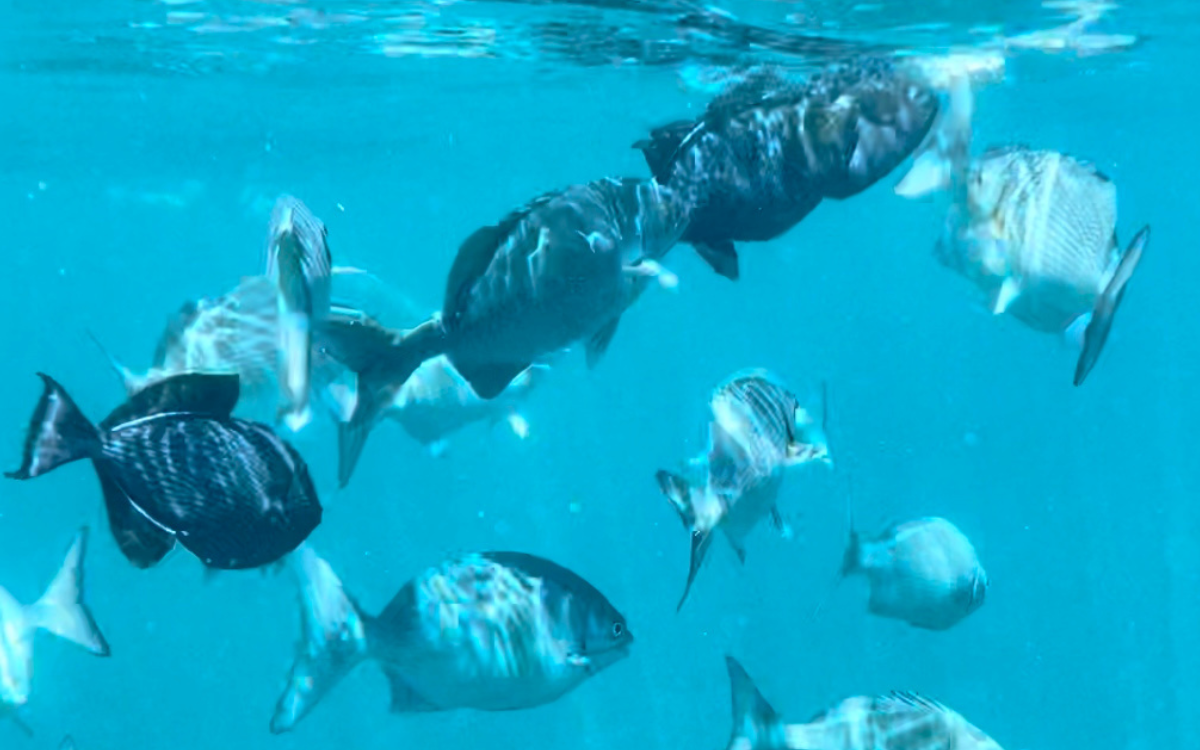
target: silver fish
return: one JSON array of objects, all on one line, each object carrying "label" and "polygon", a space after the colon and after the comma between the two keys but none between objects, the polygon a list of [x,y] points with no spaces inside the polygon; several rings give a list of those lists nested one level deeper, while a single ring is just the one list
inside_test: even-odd
[{"label": "silver fish", "polygon": [[279,382],[284,400],[281,410],[286,424],[295,432],[312,420],[309,402],[313,325],[329,313],[331,293],[332,258],[327,242],[327,227],[299,200],[289,194],[277,198],[271,217],[265,275],[276,285],[278,313]]},{"label": "silver fish", "polygon": [[869,611],[873,614],[903,621],[915,627],[939,631],[948,629],[984,605],[989,579],[970,540],[947,519],[929,517],[894,525],[872,540],[863,541],[853,530],[845,554],[841,575],[864,575],[870,584]]},{"label": "silver fish", "polygon": [[661,490],[679,514],[692,539],[688,580],[676,610],[681,609],[712,541],[712,533],[720,529],[742,563],[745,559],[745,540],[754,527],[769,514],[777,527],[783,526],[776,502],[786,468],[812,462],[833,465],[826,438],[824,419],[818,424],[783,383],[763,369],[747,369],[734,374],[715,390],[710,401],[709,446],[706,454],[693,460],[685,477],[662,469],[655,475]]},{"label": "silver fish", "polygon": [[960,84],[952,94],[951,108],[956,114],[945,121],[942,134],[914,163],[913,171],[896,191],[913,198],[948,187],[953,201],[934,254],[942,264],[968,278],[989,297],[993,314],[1008,313],[1034,330],[1065,335],[1080,348],[1073,385],[1082,385],[1100,356],[1126,288],[1141,259],[1150,234],[1148,224],[1139,231],[1122,254],[1116,237],[1117,193],[1115,185],[1095,167],[1062,153],[1019,146],[995,147],[969,161],[969,121],[973,106],[969,85]]},{"label": "silver fish", "polygon": [[544,558],[513,552],[487,552],[461,556],[429,569],[405,585],[377,617],[362,613],[329,566],[306,543],[293,557],[300,581],[302,637],[297,658],[270,724],[273,734],[291,730],[337,682],[365,659],[379,662],[391,686],[391,710],[396,713],[431,712],[465,709],[498,711],[528,708],[552,702],[626,656],[634,640],[624,618],[596,588],[574,573]]},{"label": "silver fish", "polygon": [[72,461],[89,458],[99,479],[112,533],[126,559],[141,569],[158,564],[178,543],[198,557],[207,568],[218,570],[260,568],[277,562],[305,539],[322,520],[321,505],[303,457],[264,424],[231,417],[238,396],[237,375],[195,374],[177,375],[142,389],[95,426],[86,418],[60,384],[40,372],[44,390],[31,417],[20,468],[4,476],[21,481],[36,478]]},{"label": "silver fish", "polygon": [[825,198],[842,200],[861,193],[895,168],[922,142],[933,123],[940,103],[931,90],[882,58],[865,58],[831,65],[804,82],[789,80],[769,69],[755,71],[714,99],[700,118],[673,122],[652,130],[649,138],[636,142],[657,181],[675,191],[689,207],[690,221],[683,237],[718,274],[735,281],[740,274],[735,241],[766,241],[780,236],[800,222]]},{"label": "silver fish", "polygon": [[506,216],[499,224],[478,229],[460,247],[449,274],[441,314],[409,331],[399,332],[368,324],[330,321],[326,335],[332,341],[330,353],[359,374],[358,398],[352,418],[340,431],[339,479],[343,487],[349,480],[379,410],[389,402],[422,362],[444,354],[481,399],[494,399],[520,373],[540,358],[583,340],[589,368],[597,365],[611,342],[623,313],[652,281],[663,276],[659,260],[674,246],[686,223],[685,209],[672,193],[651,180],[606,178],[548,193]]},{"label": "silver fish", "polygon": [[80,528],[58,572],[40,599],[29,606],[22,605],[5,589],[0,586],[0,716],[11,718],[28,734],[33,734],[20,716],[31,697],[33,672],[33,644],[36,631],[44,630],[81,646],[97,656],[108,657],[111,651],[84,600],[84,563],[89,529],[85,526]]},{"label": "silver fish", "polygon": [[744,669],[734,658],[727,656],[726,661],[732,688],[733,726],[727,750],[1000,750],[1001,746],[958,713],[940,703],[910,692],[895,692],[886,696],[859,696],[846,699],[805,724],[785,724],[779,715],[760,693]]},{"label": "silver fish", "polygon": [[[473,423],[486,422],[494,424],[503,420],[520,440],[528,437],[530,426],[520,408],[532,389],[546,378],[552,366],[546,361],[534,363],[512,380],[498,396],[492,399],[481,399],[443,354],[423,363],[402,386],[391,403],[379,411],[379,420],[390,419],[396,422],[434,456],[441,456],[447,449],[449,436]],[[354,383],[339,382],[327,386],[339,406],[339,421],[348,421],[352,416],[357,395]]]}]

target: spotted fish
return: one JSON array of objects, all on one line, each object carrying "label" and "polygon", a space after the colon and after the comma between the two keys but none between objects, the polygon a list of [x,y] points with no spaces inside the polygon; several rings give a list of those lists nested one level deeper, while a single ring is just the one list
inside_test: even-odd
[{"label": "spotted fish", "polygon": [[873,614],[903,621],[915,627],[932,630],[946,630],[980,608],[984,603],[989,583],[988,578],[969,539],[952,523],[943,518],[929,517],[894,525],[874,539],[865,541],[853,530],[844,558],[842,575],[863,575],[870,584],[869,611]]},{"label": "spotted fish", "polygon": [[28,734],[33,734],[21,716],[31,696],[33,684],[33,648],[36,631],[44,630],[76,644],[99,656],[110,656],[110,648],[84,601],[84,562],[89,529],[85,526],[79,530],[57,574],[39,600],[28,606],[22,605],[4,588],[0,586],[0,716],[11,718]]},{"label": "spotted fish", "polygon": [[726,661],[732,688],[733,726],[727,750],[1003,750],[996,742],[958,713],[940,703],[910,692],[897,692],[884,696],[859,696],[846,699],[804,724],[785,724],[779,715],[760,693],[745,670],[734,658],[726,656]]},{"label": "spotted fish", "polygon": [[542,557],[516,552],[488,552],[464,555],[430,568],[404,586],[377,617],[362,613],[327,563],[305,544],[293,558],[300,580],[302,638],[295,663],[271,721],[272,733],[290,731],[340,679],[366,658],[379,662],[391,686],[391,711],[399,713],[434,712],[464,709],[499,711],[528,708],[553,702],[601,671],[626,657],[634,640],[625,619],[596,588],[575,573]]},{"label": "spotted fish", "polygon": [[781,236],[802,220],[825,198],[845,199],[861,193],[895,168],[924,140],[940,107],[937,96],[917,79],[879,58],[867,58],[831,65],[804,82],[792,81],[769,69],[760,70],[716,96],[699,119],[676,121],[652,130],[649,138],[637,142],[656,180],[674,190],[689,206],[689,225],[683,237],[718,274],[735,281],[740,273],[734,241],[766,241]]},{"label": "spotted fish", "polygon": [[775,377],[762,369],[748,369],[735,374],[715,390],[710,401],[709,446],[706,454],[692,461],[686,477],[661,469],[656,475],[660,489],[679,514],[692,539],[689,575],[677,609],[681,609],[709,548],[714,531],[722,531],[741,562],[745,562],[745,539],[760,520],[770,515],[778,527],[783,523],[776,503],[786,468],[816,461],[832,464],[826,439],[824,419],[819,425],[801,404],[797,396]]},{"label": "spotted fish", "polygon": [[111,530],[125,557],[139,569],[157,565],[178,542],[211,569],[247,569],[274,564],[301,543],[319,524],[323,511],[303,457],[264,424],[230,417],[239,396],[237,375],[187,374],[169,377],[144,388],[95,426],[83,415],[66,391],[48,375],[39,373],[44,390],[31,418],[21,468],[4,476],[21,480],[35,478],[71,461],[90,458],[100,482]]},{"label": "spotted fish", "polygon": [[310,393],[312,337],[315,323],[328,314],[331,299],[332,257],[327,241],[327,228],[301,201],[289,194],[277,198],[271,217],[267,254],[266,275],[276,287],[279,367],[279,382],[284,402],[280,410],[285,422],[292,430],[299,430],[311,420]]},{"label": "spotted fish", "polygon": [[685,209],[670,191],[649,180],[608,178],[544,194],[493,225],[476,230],[460,247],[448,276],[442,312],[410,331],[392,331],[362,322],[331,321],[326,332],[331,354],[359,374],[354,416],[341,429],[339,477],[344,486],[349,480],[376,418],[423,361],[443,354],[482,400],[493,399],[536,360],[580,341],[585,342],[587,365],[594,368],[609,346],[623,314],[652,280],[664,277],[659,260],[674,246],[686,223]]}]

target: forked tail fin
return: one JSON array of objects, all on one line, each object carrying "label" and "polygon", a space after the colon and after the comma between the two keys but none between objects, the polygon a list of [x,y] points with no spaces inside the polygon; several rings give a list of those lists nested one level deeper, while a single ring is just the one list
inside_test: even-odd
[{"label": "forked tail fin", "polygon": [[110,649],[84,600],[84,563],[89,529],[85,525],[79,531],[60,569],[40,599],[27,609],[27,616],[31,626],[43,629],[79,645],[100,656],[110,656]]},{"label": "forked tail fin", "polygon": [[7,478],[26,480],[42,475],[66,463],[96,455],[102,448],[98,430],[82,413],[62,386],[45,374],[37,373],[43,382],[44,389],[31,418],[25,443],[22,464],[18,470],[4,473]]},{"label": "forked tail fin", "polygon": [[343,589],[342,584],[326,561],[319,557],[308,544],[304,542],[291,556],[299,581],[302,637],[284,692],[278,700],[270,726],[271,733],[279,734],[293,729],[344,676],[368,656],[367,630],[370,620]]},{"label": "forked tail fin", "polygon": [[1083,348],[1078,360],[1074,378],[1074,386],[1080,386],[1094,367],[1109,335],[1116,312],[1120,305],[1127,285],[1139,263],[1150,236],[1150,228],[1148,224],[1140,230],[1128,247],[1107,287],[1097,300],[1094,307],[1091,320],[1084,334]]},{"label": "forked tail fin", "polygon": [[741,664],[731,656],[725,656],[731,685],[733,722],[728,750],[788,750],[785,726],[773,707],[765,700]]}]

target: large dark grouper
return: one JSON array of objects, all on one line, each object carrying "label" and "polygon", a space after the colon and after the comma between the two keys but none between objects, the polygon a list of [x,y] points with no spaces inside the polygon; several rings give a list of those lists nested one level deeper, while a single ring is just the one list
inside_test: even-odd
[{"label": "large dark grouper", "polygon": [[934,254],[940,263],[970,280],[988,297],[993,314],[1007,313],[1034,330],[1061,335],[1080,350],[1073,381],[1076,387],[1083,384],[1101,354],[1127,286],[1142,257],[1150,235],[1149,225],[1143,226],[1122,253],[1117,240],[1117,187],[1094,166],[1062,153],[1019,146],[994,147],[972,160],[969,151],[973,94],[969,86],[959,82],[953,89],[948,113],[929,149],[916,159],[912,170],[895,189],[899,194],[913,199],[941,189],[950,192],[951,205]]},{"label": "large dark grouper", "polygon": [[338,681],[365,659],[378,660],[391,686],[391,710],[397,713],[432,712],[465,709],[500,711],[529,708],[553,702],[627,655],[634,640],[624,618],[596,588],[575,573],[544,558],[518,552],[486,552],[458,557],[428,570],[404,586],[377,617],[363,614],[331,569],[307,544],[293,558],[300,580],[302,636],[298,655],[271,722],[272,733],[290,731]]},{"label": "large dark grouper", "polygon": [[662,270],[658,261],[674,246],[686,223],[684,207],[671,192],[646,179],[603,179],[546,194],[504,217],[499,224],[478,229],[460,247],[449,274],[441,314],[407,332],[395,332],[360,321],[332,320],[325,326],[331,354],[358,373],[357,403],[351,420],[341,429],[339,477],[343,487],[349,480],[377,414],[423,362],[443,353],[480,398],[493,399],[533,362],[583,340],[589,367],[595,367],[611,342],[623,313]]},{"label": "large dark grouper", "polygon": [[650,138],[633,144],[642,151],[656,180],[674,190],[690,206],[690,223],[683,237],[718,274],[735,281],[740,273],[734,241],[765,241],[781,236],[806,217],[824,198],[847,199],[867,189],[901,163],[926,137],[940,108],[936,95],[927,87],[882,59],[869,58],[830,66],[803,83],[786,79],[769,69],[738,83],[712,101],[699,120],[677,121],[652,130]]},{"label": "large dark grouper", "polygon": [[713,533],[721,530],[741,562],[745,561],[745,538],[762,519],[770,516],[777,528],[783,528],[777,501],[786,468],[813,462],[832,463],[825,433],[825,420],[818,424],[784,383],[763,369],[748,369],[735,374],[715,390],[710,401],[709,444],[706,454],[690,462],[688,478],[661,469],[656,475],[661,490],[679,514],[691,537],[691,556],[687,581],[676,610],[681,609],[710,548]]},{"label": "large dark grouper", "polygon": [[90,459],[99,478],[112,534],[129,562],[142,569],[158,564],[178,542],[211,569],[249,569],[274,564],[301,543],[319,525],[323,511],[303,457],[264,424],[230,417],[239,395],[237,375],[183,374],[158,381],[135,394],[96,426],[85,417],[61,385],[39,372],[45,388],[31,419],[21,468],[4,476],[15,479],[33,479],[73,460]]},{"label": "large dark grouper", "polygon": [[332,257],[327,241],[327,228],[301,201],[290,195],[284,195],[277,199],[271,217],[267,252],[266,277],[275,284],[278,316],[279,385],[284,400],[279,411],[289,428],[296,432],[311,421],[310,395],[312,337],[314,324],[328,314],[331,300]]},{"label": "large dark grouper", "polygon": [[760,693],[742,666],[728,655],[726,661],[731,684],[733,708],[733,725],[728,750],[1003,750],[997,743],[955,711],[933,700],[908,692],[895,692],[886,696],[858,696],[845,699],[805,724],[785,724],[779,715]]},{"label": "large dark grouper", "polygon": [[110,656],[110,648],[84,601],[84,563],[89,529],[85,526],[79,530],[58,572],[39,600],[24,607],[4,588],[0,586],[0,717],[12,718],[27,734],[33,734],[21,716],[32,692],[33,664],[33,643],[37,630],[44,630],[81,646],[97,656]]}]

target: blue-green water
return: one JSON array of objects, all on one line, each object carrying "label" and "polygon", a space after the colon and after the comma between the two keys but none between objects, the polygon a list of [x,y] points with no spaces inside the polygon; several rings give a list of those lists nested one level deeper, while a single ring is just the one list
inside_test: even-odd
[{"label": "blue-green water", "polygon": [[[1200,346],[1193,334],[1197,184],[1195,11],[1182,4],[1114,10],[1107,31],[1143,37],[1135,49],[1088,57],[1014,50],[1001,81],[978,92],[975,141],[1028,143],[1088,157],[1119,184],[1121,240],[1149,222],[1155,238],[1125,300],[1104,356],[1084,388],[1070,385],[1074,356],[1059,341],[990,315],[931,255],[943,208],[893,196],[895,175],[846,203],[828,202],[780,240],[742,246],[742,280],[719,279],[683,245],[666,259],[681,280],[677,294],[652,289],[626,317],[603,363],[589,372],[576,354],[529,401],[530,440],[478,424],[453,438],[448,455],[434,460],[391,423],[375,431],[351,485],[337,492],[334,429],[322,420],[293,440],[310,462],[327,510],[311,541],[370,612],[378,610],[404,581],[453,552],[504,547],[548,556],[586,576],[626,614],[638,639],[631,656],[551,706],[519,712],[388,715],[386,682],[372,664],[356,670],[290,735],[270,736],[266,727],[300,634],[291,578],[231,572],[205,584],[198,561],[180,553],[150,572],[132,569],[109,538],[94,473],[79,463],[33,482],[0,484],[0,583],[30,602],[54,573],[77,525],[91,525],[87,594],[114,656],[97,660],[67,643],[39,635],[29,740],[11,723],[0,724],[0,748],[53,747],[69,732],[82,750],[185,748],[716,748],[731,730],[724,653],[739,657],[778,710],[799,722],[845,696],[914,689],[950,704],[1007,748],[1117,750],[1191,746],[1200,735],[1200,566],[1195,382]],[[607,175],[648,174],[632,144],[652,126],[698,113],[710,94],[680,86],[684,66],[768,53],[723,43],[673,45],[669,62],[573,59],[535,30],[565,18],[607,38],[602,16],[628,38],[679,39],[665,16],[573,6],[492,4],[323,6],[359,20],[314,25],[300,3],[117,3],[101,10],[17,2],[1,10],[0,190],[6,263],[0,306],[2,456],[15,466],[41,371],[54,375],[97,420],[123,398],[120,385],[83,332],[89,328],[130,365],[146,367],[167,315],[186,299],[222,293],[259,269],[270,203],[282,191],[301,197],[326,223],[337,262],[367,268],[433,310],[455,249],[466,235],[542,191]],[[702,449],[708,392],[734,370],[767,366],[802,390],[830,382],[835,472],[813,470],[788,478],[781,505],[798,530],[790,541],[758,528],[743,568],[719,542],[681,614],[674,610],[687,569],[687,535],[655,486],[654,472]],[[866,614],[863,581],[847,581],[812,621],[840,559],[849,486],[865,530],[919,515],[946,515],[973,539],[992,580],[986,606],[952,631],[932,634]],[[896,47],[970,41],[985,27],[1019,33],[1052,26],[1052,13],[1031,3],[880,8],[874,17],[847,4],[754,3],[726,9],[765,28],[789,28],[782,16],[804,11],[827,33]],[[450,46],[470,54],[472,33],[490,39],[480,56],[432,55]],[[391,36],[405,27],[424,47],[399,49]],[[206,27],[217,15],[243,31]]]}]

